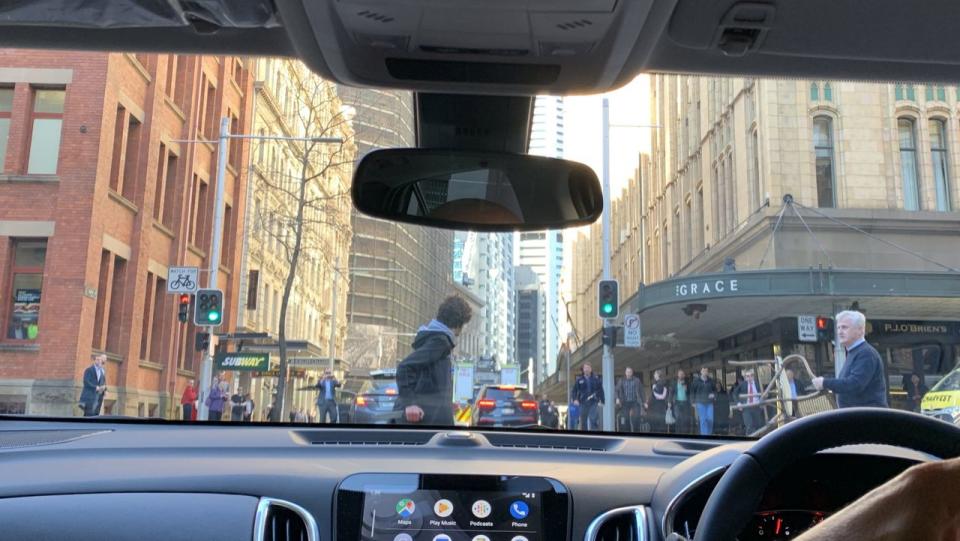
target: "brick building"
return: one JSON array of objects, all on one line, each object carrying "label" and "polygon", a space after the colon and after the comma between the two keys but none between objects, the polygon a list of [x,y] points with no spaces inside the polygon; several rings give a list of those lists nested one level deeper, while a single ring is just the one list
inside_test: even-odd
[{"label": "brick building", "polygon": [[[103,414],[172,417],[187,379],[199,377],[200,355],[194,351],[194,327],[177,322],[177,299],[166,292],[167,268],[176,265],[206,267],[211,241],[217,150],[214,144],[177,141],[216,138],[220,117],[231,117],[231,132],[245,132],[250,121],[252,79],[240,58],[28,50],[0,50],[0,352],[0,412],[42,415],[76,415],[83,370],[90,364],[92,353],[105,352],[109,358]],[[246,177],[246,145],[238,141],[230,146],[226,182],[225,233],[218,286],[226,292],[225,331],[233,327],[239,288],[240,244]]]}]

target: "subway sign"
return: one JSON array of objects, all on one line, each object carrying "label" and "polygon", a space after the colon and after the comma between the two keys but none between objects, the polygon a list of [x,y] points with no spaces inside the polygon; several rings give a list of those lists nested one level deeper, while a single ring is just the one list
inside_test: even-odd
[{"label": "subway sign", "polygon": [[215,367],[219,370],[244,371],[265,371],[269,369],[269,353],[229,353],[217,353],[215,356]]}]

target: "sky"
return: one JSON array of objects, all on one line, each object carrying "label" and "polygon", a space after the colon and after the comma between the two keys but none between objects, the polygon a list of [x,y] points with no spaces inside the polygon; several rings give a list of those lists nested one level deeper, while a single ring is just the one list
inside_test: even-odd
[{"label": "sky", "polygon": [[[599,95],[566,97],[564,105],[564,158],[580,162],[592,167],[602,182],[602,98],[609,98],[610,138],[610,184],[613,200],[617,198],[638,165],[640,152],[650,153],[652,128],[635,126],[649,126],[651,122],[649,90],[650,78],[645,75],[640,75],[626,86],[611,92]],[[581,234],[577,228],[564,231],[564,259],[571,262],[573,241]],[[565,300],[572,300],[572,294],[569,290],[571,265],[565,263],[561,289]],[[590,228],[580,228],[585,234]]]}]

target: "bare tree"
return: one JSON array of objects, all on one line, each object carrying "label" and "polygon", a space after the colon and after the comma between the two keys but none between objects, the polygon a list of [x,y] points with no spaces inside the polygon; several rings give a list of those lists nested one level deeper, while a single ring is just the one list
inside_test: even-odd
[{"label": "bare tree", "polygon": [[[279,246],[286,272],[280,303],[277,333],[280,359],[276,404],[271,411],[271,421],[280,421],[283,412],[288,368],[287,321],[291,295],[297,285],[298,270],[304,260],[322,262],[324,268],[332,269],[332,280],[342,279],[337,266],[341,242],[348,247],[351,235],[349,189],[356,153],[351,113],[342,106],[333,84],[314,75],[300,65],[291,62],[289,71],[293,97],[287,94],[280,107],[285,109],[287,120],[281,128],[297,137],[312,138],[307,140],[260,143],[280,146],[284,158],[278,160],[274,152],[263,174],[258,175],[259,188],[269,201],[256,217],[268,240]],[[320,142],[318,138],[340,138],[338,143]]]}]

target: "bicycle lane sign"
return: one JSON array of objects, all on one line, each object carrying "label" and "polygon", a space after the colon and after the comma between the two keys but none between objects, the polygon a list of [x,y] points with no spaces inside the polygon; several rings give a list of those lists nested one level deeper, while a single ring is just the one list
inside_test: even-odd
[{"label": "bicycle lane sign", "polygon": [[189,293],[194,293],[198,290],[199,278],[199,269],[196,267],[170,267],[168,271],[167,284],[167,292],[176,294]]}]

